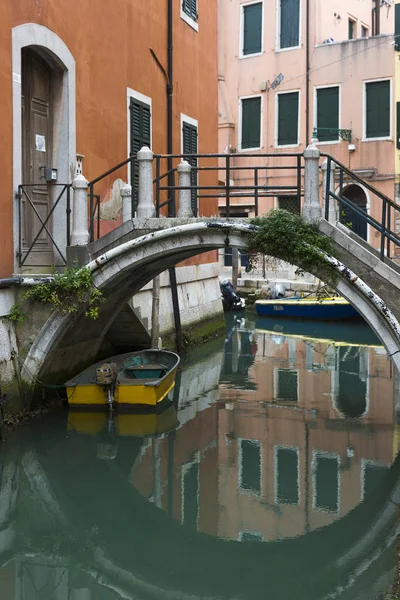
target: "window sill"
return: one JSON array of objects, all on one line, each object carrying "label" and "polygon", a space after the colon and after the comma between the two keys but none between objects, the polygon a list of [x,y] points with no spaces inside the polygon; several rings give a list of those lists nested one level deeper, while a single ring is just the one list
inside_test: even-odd
[{"label": "window sill", "polygon": [[250,54],[240,54],[239,57],[240,60],[245,59],[257,57],[262,56],[264,52],[262,50],[261,52]]},{"label": "window sill", "polygon": [[341,140],[339,139],[335,140],[325,141],[321,141],[315,142],[315,144],[316,146],[323,145],[323,146],[328,145],[339,144]]},{"label": "window sill", "polygon": [[295,144],[293,144],[280,145],[276,143],[274,145],[275,150],[276,149],[288,149],[297,148],[301,145],[299,142]]},{"label": "window sill", "polygon": [[260,147],[248,148],[243,149],[239,147],[238,149],[238,153],[242,153],[253,152],[260,150],[264,149],[263,148],[262,146],[258,146]]},{"label": "window sill", "polygon": [[199,26],[197,21],[196,21],[188,15],[181,9],[180,15],[182,20],[186,22],[189,26],[197,32],[199,31]]},{"label": "window sill", "polygon": [[284,48],[279,48],[279,47],[275,49],[275,53],[287,52],[289,51],[301,49],[303,47],[300,45],[298,45],[296,46]]},{"label": "window sill", "polygon": [[363,142],[369,142],[388,141],[393,141],[392,136],[387,136],[389,137],[380,137],[366,138],[364,137],[360,140]]}]

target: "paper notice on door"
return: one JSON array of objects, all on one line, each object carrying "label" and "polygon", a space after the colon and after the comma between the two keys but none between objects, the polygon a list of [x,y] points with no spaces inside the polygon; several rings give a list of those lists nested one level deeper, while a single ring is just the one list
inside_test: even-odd
[{"label": "paper notice on door", "polygon": [[46,152],[46,147],[45,136],[36,134],[36,150],[40,152]]}]

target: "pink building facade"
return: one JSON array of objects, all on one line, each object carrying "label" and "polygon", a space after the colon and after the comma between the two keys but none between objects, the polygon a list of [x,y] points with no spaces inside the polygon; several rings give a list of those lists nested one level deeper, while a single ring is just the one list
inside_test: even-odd
[{"label": "pink building facade", "polygon": [[[294,182],[295,171],[277,170],[273,166],[295,165],[295,159],[255,158],[254,154],[302,153],[313,138],[320,151],[331,155],[390,198],[394,198],[394,170],[395,124],[393,39],[394,25],[394,7],[390,0],[384,0],[377,11],[374,0],[342,0],[333,5],[319,0],[278,0],[274,2],[237,0],[228,3],[223,0],[219,3],[219,152],[232,154],[231,187],[254,184],[253,172],[243,167],[259,165],[258,184],[269,186],[270,195],[259,200],[259,215],[273,208],[300,208],[292,191],[281,189]],[[366,188],[347,179],[345,190],[347,195],[358,203],[373,216],[378,217],[380,205]],[[239,196],[231,200],[232,216],[254,215],[254,198]],[[225,213],[225,200],[220,200],[220,215]],[[373,234],[369,232],[363,236],[374,245]]]}]

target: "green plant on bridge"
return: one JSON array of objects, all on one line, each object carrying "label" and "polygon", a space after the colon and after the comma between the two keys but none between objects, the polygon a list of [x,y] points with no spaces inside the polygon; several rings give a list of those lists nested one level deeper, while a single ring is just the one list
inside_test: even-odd
[{"label": "green plant on bridge", "polygon": [[67,267],[64,273],[60,274],[55,273],[52,279],[47,282],[40,283],[31,287],[23,296],[23,300],[29,300],[39,302],[50,305],[51,309],[56,310],[65,315],[78,312],[81,307],[85,306],[85,312],[86,316],[96,320],[99,314],[99,306],[103,299],[102,294],[94,285],[92,272],[87,267],[83,268]]},{"label": "green plant on bridge", "polygon": [[298,214],[281,209],[273,209],[265,216],[252,219],[251,223],[258,227],[248,238],[247,248],[250,258],[250,270],[254,267],[259,255],[269,255],[298,266],[296,273],[301,274],[305,272],[309,272],[316,275],[327,284],[334,286],[337,280],[337,275],[335,270],[327,260],[326,255],[333,255],[333,247],[330,238],[320,233],[316,227],[308,223]]}]

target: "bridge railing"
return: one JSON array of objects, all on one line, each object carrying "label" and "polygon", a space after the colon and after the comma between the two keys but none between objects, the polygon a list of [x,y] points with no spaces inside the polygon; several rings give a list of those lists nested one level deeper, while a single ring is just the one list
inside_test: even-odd
[{"label": "bridge railing", "polygon": [[[164,211],[170,216],[177,216],[177,197],[182,190],[190,191],[192,212],[194,216],[203,216],[202,211],[207,212],[207,200],[218,199],[221,216],[231,217],[239,211],[252,212],[257,216],[265,211],[262,198],[273,198],[277,196],[295,197],[300,212],[301,199],[304,194],[304,157],[301,153],[230,154],[176,154],[170,155],[154,154],[154,194],[156,217]],[[190,166],[190,185],[182,186],[178,176],[178,166],[185,160]]]},{"label": "bridge railing", "polygon": [[[324,196],[325,196],[324,216],[326,220],[332,220],[332,213],[334,220],[340,221],[353,230],[353,224],[358,220],[357,234],[369,242],[374,232],[380,236],[379,252],[381,260],[391,256],[391,243],[400,248],[400,237],[395,229],[395,223],[400,217],[400,207],[388,197],[330,155],[321,153],[321,156],[326,158],[326,172]],[[370,204],[370,212],[367,212],[366,202],[360,202],[360,198],[351,198],[351,187],[355,184],[361,186],[361,190],[368,190],[371,197]]]}]

